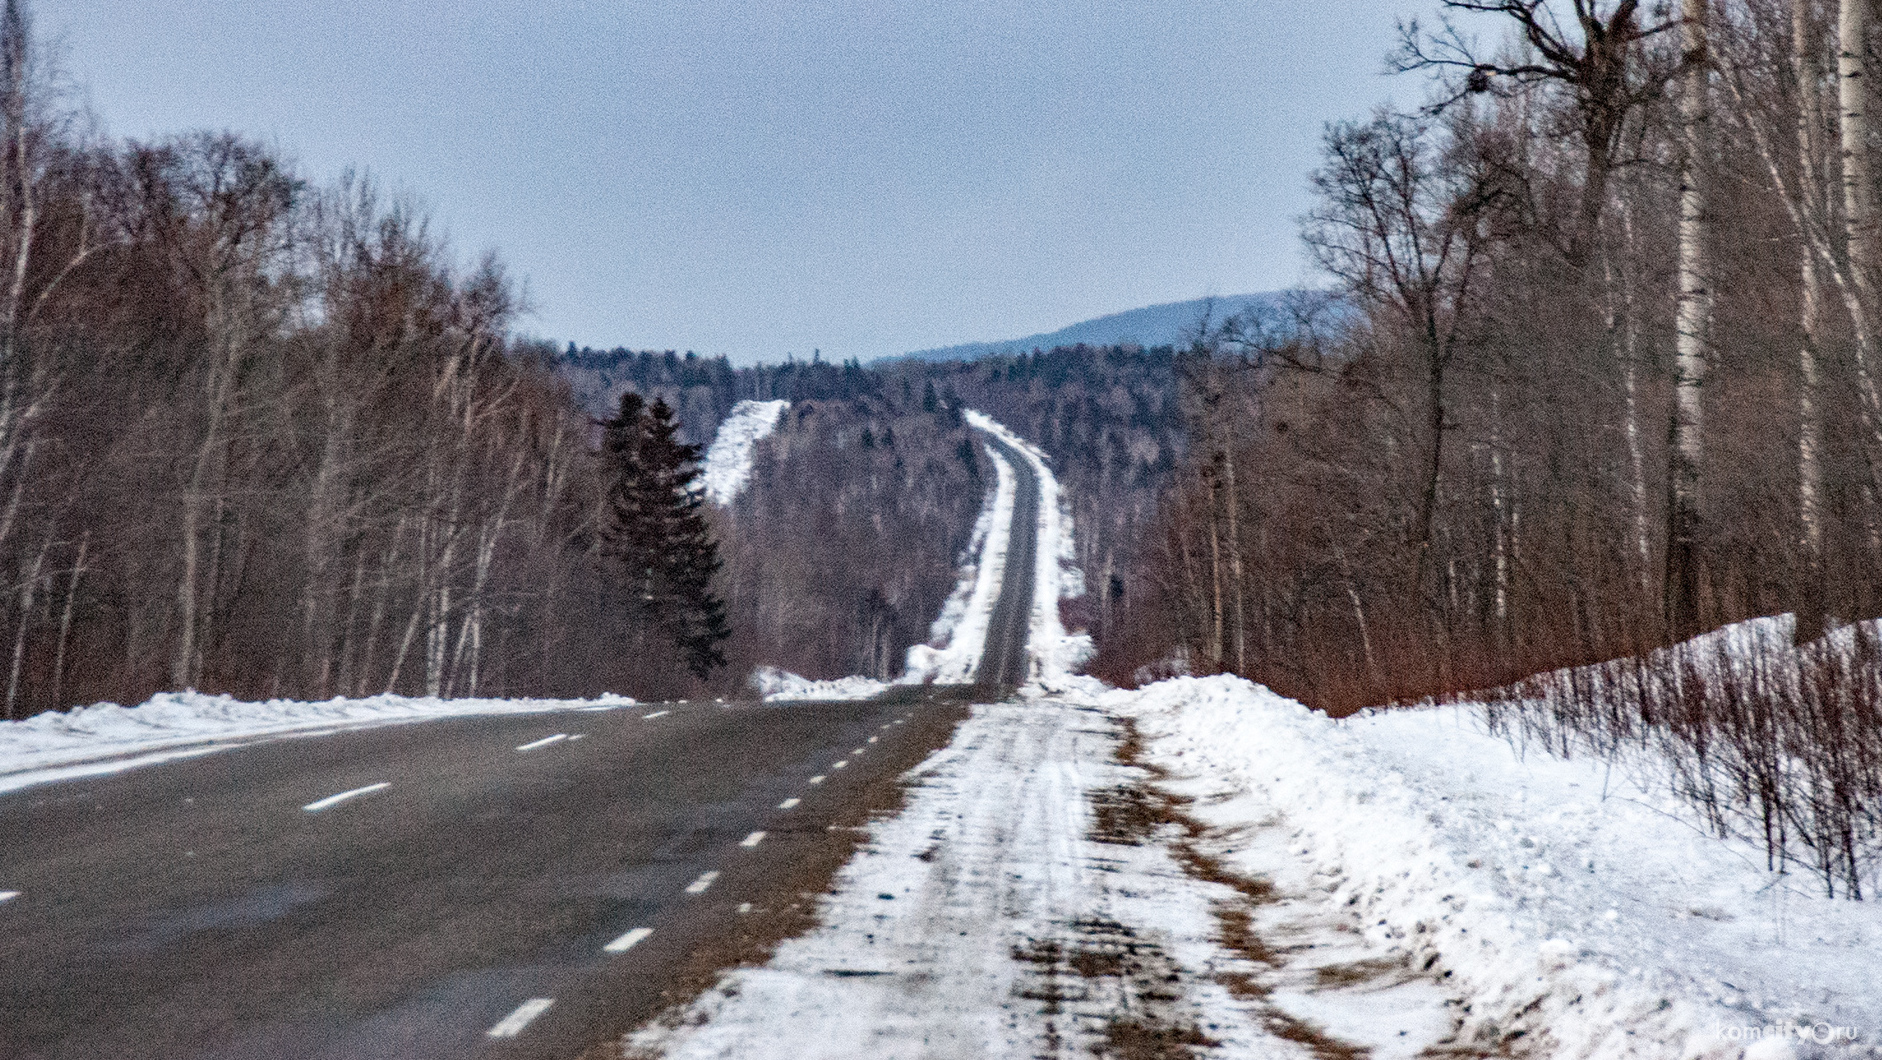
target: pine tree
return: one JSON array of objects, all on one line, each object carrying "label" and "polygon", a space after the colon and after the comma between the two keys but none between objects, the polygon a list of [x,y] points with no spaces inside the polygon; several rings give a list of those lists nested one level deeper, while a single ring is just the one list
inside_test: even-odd
[{"label": "pine tree", "polygon": [[637,393],[623,393],[617,417],[604,424],[604,454],[615,477],[608,496],[609,523],[603,537],[606,553],[619,564],[636,607],[641,628],[657,630],[671,641],[695,676],[703,678],[726,661],[719,644],[729,637],[725,604],[710,585],[722,562],[702,512],[703,492],[698,486],[700,446],[680,443],[672,410],[659,398],[649,407]]}]

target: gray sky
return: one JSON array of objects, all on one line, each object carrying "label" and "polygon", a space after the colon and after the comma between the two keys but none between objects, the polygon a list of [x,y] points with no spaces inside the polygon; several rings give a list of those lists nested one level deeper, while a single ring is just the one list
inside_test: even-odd
[{"label": "gray sky", "polygon": [[1305,276],[1294,230],[1324,121],[1363,115],[1389,95],[1416,96],[1417,85],[1379,76],[1395,16],[1427,6],[1418,0],[663,0],[38,0],[38,31],[63,40],[66,64],[110,134],[140,137],[201,127],[234,129],[277,144],[321,182],[351,163],[424,201],[462,258],[496,248],[538,306],[523,331],[588,345],[692,349],[745,361],[810,355],[870,357],[959,342],[1020,336],[1147,304],[1289,286]]}]

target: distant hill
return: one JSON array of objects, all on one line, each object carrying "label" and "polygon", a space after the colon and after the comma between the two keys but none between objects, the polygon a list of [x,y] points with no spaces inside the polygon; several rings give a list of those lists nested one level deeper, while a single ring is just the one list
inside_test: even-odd
[{"label": "distant hill", "polygon": [[1133,344],[1150,347],[1188,343],[1206,311],[1212,324],[1255,307],[1273,305],[1282,295],[1281,291],[1230,296],[1226,296],[1155,305],[1104,316],[1054,331],[1006,341],[978,342],[911,352],[904,357],[930,361],[971,360],[1007,353],[1019,353],[1079,345],[1102,346]]}]

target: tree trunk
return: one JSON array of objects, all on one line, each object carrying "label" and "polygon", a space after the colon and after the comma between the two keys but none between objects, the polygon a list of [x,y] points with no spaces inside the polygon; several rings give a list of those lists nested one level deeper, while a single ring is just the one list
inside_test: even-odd
[{"label": "tree trunk", "polygon": [[1682,0],[1681,48],[1685,70],[1681,78],[1680,106],[1681,138],[1680,167],[1677,331],[1674,376],[1675,397],[1669,432],[1667,548],[1663,607],[1669,636],[1677,641],[1700,632],[1699,591],[1702,576],[1700,490],[1704,458],[1702,391],[1707,369],[1712,296],[1706,248],[1707,223],[1703,176],[1709,140],[1707,17],[1709,0]]}]

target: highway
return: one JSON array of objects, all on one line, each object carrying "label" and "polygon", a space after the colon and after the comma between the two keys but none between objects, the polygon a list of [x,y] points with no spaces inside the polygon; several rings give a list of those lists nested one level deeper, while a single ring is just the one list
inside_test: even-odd
[{"label": "highway", "polygon": [[50,784],[0,796],[0,895],[0,967],[0,1057],[45,1060],[160,1058],[167,1060],[334,1060],[575,1057],[647,1019],[775,939],[807,928],[817,895],[848,856],[870,815],[897,806],[900,776],[949,739],[968,702],[998,699],[1025,680],[1039,484],[1023,457],[994,440],[1019,475],[1009,559],[975,687],[907,690],[872,701],[765,704],[680,703],[443,720],[265,742],[105,777]]}]

